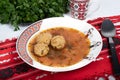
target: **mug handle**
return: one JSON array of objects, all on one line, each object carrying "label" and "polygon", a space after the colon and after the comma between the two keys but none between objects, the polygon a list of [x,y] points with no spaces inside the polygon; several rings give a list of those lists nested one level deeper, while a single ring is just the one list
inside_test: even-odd
[{"label": "mug handle", "polygon": [[88,9],[87,12],[86,17],[89,16],[90,16],[98,10],[99,10],[100,6],[100,5],[99,1],[91,0],[90,1],[88,5]]}]

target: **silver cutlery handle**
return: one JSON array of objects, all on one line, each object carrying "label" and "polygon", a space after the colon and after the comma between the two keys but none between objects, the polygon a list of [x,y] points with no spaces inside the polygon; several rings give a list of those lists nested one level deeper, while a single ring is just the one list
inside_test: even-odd
[{"label": "silver cutlery handle", "polygon": [[109,38],[109,42],[110,52],[112,65],[113,69],[113,73],[116,75],[120,75],[120,66],[118,58],[116,52],[115,45],[112,38]]}]

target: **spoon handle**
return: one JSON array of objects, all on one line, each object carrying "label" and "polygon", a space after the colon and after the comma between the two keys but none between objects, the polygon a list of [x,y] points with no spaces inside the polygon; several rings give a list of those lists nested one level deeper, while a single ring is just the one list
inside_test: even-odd
[{"label": "spoon handle", "polygon": [[116,75],[120,75],[120,66],[118,58],[116,52],[115,45],[113,41],[112,37],[109,37],[109,40],[110,52],[112,65],[114,74]]}]

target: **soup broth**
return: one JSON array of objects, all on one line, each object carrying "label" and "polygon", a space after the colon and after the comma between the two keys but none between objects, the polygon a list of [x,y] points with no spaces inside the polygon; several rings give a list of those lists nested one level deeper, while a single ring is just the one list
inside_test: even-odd
[{"label": "soup broth", "polygon": [[34,49],[34,45],[36,45],[37,44],[36,39],[37,35],[38,37],[40,33],[41,35],[41,32],[37,34],[31,39],[30,40],[28,44],[28,50],[33,59],[34,59],[38,62],[45,65],[49,66],[58,67],[63,67],[72,65],[77,63],[83,59],[87,56],[90,50],[90,41],[87,36],[83,33],[77,30],[72,28],[58,27],[56,28],[54,28],[48,29],[44,31],[42,31],[42,33],[47,32],[48,32],[53,35],[51,36],[53,37],[57,35],[63,36],[66,42],[64,48],[60,49],[53,48],[50,44],[48,45],[49,49],[49,51],[47,55],[43,56],[39,56],[35,55]]}]

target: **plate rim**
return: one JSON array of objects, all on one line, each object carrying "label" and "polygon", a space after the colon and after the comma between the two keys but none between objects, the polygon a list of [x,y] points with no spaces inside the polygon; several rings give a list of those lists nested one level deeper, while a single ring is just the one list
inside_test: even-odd
[{"label": "plate rim", "polygon": [[[57,70],[52,70],[46,69],[48,70],[41,68],[37,68],[36,66],[32,65],[23,58],[20,54],[18,50],[18,40],[19,42],[21,35],[22,37],[22,33],[23,35],[25,31],[30,28],[30,26],[34,25],[39,22],[42,22],[45,20],[49,19],[58,18],[66,18],[64,17],[51,17],[53,18],[48,18],[40,20],[39,20],[35,22],[30,25],[28,25],[26,29],[21,33],[16,42],[16,50],[20,58],[26,63],[33,67],[38,69],[47,71],[60,72],[70,71],[78,69],[88,65],[89,64],[93,61],[95,60],[89,60],[89,62],[85,65],[81,67],[73,69],[63,70],[65,71],[61,70],[63,71],[60,70],[56,71]],[[96,28],[90,24],[84,21],[80,20],[80,21],[85,23],[85,24],[89,25],[95,29],[99,34],[99,36],[101,40],[100,39],[101,43],[101,49],[100,48],[99,52],[97,56],[101,53],[100,52],[102,49],[103,43],[102,38],[100,34]],[[70,18],[73,19],[75,18]],[[75,20],[77,20],[76,18]],[[42,24],[43,23],[41,23],[41,24]],[[34,34],[35,34],[35,33],[34,32]],[[96,58],[97,58],[97,57],[96,56]],[[69,66],[68,65],[68,67],[69,67]]]}]

